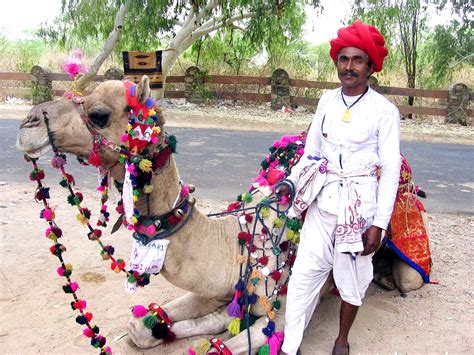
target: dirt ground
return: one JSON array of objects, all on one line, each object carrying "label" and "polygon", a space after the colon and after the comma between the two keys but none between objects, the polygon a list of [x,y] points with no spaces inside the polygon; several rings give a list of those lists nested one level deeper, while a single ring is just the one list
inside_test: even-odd
[{"label": "dirt ground", "polygon": [[[474,353],[474,288],[472,274],[474,215],[429,214],[430,237],[433,265],[431,277],[436,282],[403,296],[398,291],[385,291],[372,284],[351,332],[351,352],[376,354],[395,353],[437,354],[446,353]],[[0,268],[0,352],[4,354],[56,354],[97,353],[82,334],[82,327],[75,322],[76,313],[70,307],[71,297],[62,291],[63,280],[55,273],[59,262],[48,250],[52,243],[43,236],[47,225],[39,217],[40,205],[34,202],[35,183],[12,183],[4,180],[0,185],[0,254],[2,262]],[[72,276],[80,285],[79,297],[87,300],[87,310],[94,314],[93,324],[97,324],[115,353],[126,354],[156,353],[161,354],[183,354],[195,339],[180,340],[168,346],[144,351],[136,348],[127,337],[126,323],[130,313],[129,307],[135,304],[164,303],[183,293],[160,276],[154,277],[150,285],[131,296],[123,290],[124,276],[110,271],[108,262],[103,262],[99,254],[99,246],[87,239],[86,230],[75,220],[76,211],[66,203],[66,192],[56,184],[51,187],[51,205],[56,208],[56,221],[65,234],[62,241],[67,248],[64,258],[75,267]],[[215,127],[296,132],[305,128],[311,117],[310,113],[298,113],[289,117],[283,114],[257,114],[268,110],[245,111],[233,109],[184,107],[165,107],[169,126]],[[327,295],[318,308],[305,335],[301,350],[303,355],[329,353],[337,333],[339,299],[335,296]],[[403,124],[402,137],[436,141],[473,143],[473,131],[464,127],[445,127],[439,130],[435,124]],[[131,239],[124,230],[112,236],[104,235],[103,241],[115,247],[117,255],[129,260]],[[10,109],[8,103],[0,106],[0,118],[22,118],[29,107]],[[96,191],[78,189],[85,194],[84,204],[97,214],[99,203]],[[199,200],[198,205],[203,211],[218,210],[225,205],[224,201]],[[110,207],[118,197],[114,194],[109,202]],[[235,110],[239,112],[238,116],[228,113]]]}]

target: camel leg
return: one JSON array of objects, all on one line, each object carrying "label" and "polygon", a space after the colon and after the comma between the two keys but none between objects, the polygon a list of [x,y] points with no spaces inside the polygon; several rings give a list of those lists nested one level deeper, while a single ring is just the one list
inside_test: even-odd
[{"label": "camel leg", "polygon": [[[216,334],[216,332],[211,332],[214,328],[224,330],[230,320],[228,316],[226,322],[222,320],[222,316],[215,315],[217,309],[227,303],[226,301],[203,298],[193,293],[189,293],[162,306],[174,323],[172,329],[178,339],[200,334]],[[145,327],[143,323],[143,319],[131,316],[128,322],[128,329],[131,340],[140,348],[149,348],[154,347],[162,343],[162,339],[157,339],[153,337],[151,330]],[[193,334],[192,327],[196,327],[197,334]],[[204,323],[201,326],[200,322]]]},{"label": "camel leg", "polygon": [[393,264],[392,269],[392,274],[398,289],[404,293],[412,291],[417,289],[423,286],[424,282],[419,272],[402,260],[398,258],[396,258]]},{"label": "camel leg", "polygon": [[[266,317],[262,315],[250,328],[250,336],[251,342],[252,354],[256,354],[261,346],[265,345],[267,341],[267,337],[263,334],[262,329],[266,327],[267,323]],[[226,341],[225,340],[225,345],[230,349],[233,354],[247,354],[249,348],[248,337],[248,333],[246,329],[237,335]],[[276,315],[275,319],[273,320],[275,323],[277,331],[283,331],[284,325],[284,314],[281,313]]]}]

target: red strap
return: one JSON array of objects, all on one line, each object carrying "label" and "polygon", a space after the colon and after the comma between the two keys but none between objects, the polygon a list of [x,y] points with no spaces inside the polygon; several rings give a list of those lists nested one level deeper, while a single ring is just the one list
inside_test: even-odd
[{"label": "red strap", "polygon": [[167,314],[159,305],[155,303],[151,303],[148,307],[148,310],[158,314],[158,315],[168,326],[172,326],[173,322],[169,316]]},{"label": "red strap", "polygon": [[220,339],[216,338],[212,338],[210,341],[211,345],[217,350],[219,354],[230,355],[232,355],[232,353]]}]

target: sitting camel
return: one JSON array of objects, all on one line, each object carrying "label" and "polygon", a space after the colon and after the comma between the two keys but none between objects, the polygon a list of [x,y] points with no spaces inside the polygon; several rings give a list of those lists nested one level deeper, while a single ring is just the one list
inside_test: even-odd
[{"label": "sitting camel", "polygon": [[[174,323],[171,328],[177,339],[208,334],[219,334],[225,331],[235,317],[229,316],[227,304],[235,297],[249,296],[246,302],[252,304],[251,315],[258,317],[246,332],[238,329],[225,344],[232,353],[248,353],[249,335],[253,352],[265,344],[274,332],[283,330],[285,307],[285,283],[288,279],[288,270],[291,265],[293,248],[279,248],[286,240],[286,234],[281,232],[284,226],[274,224],[275,211],[270,210],[274,215],[265,217],[269,227],[265,232],[258,227],[254,241],[256,249],[244,253],[245,245],[251,246],[248,240],[238,244],[238,239],[250,224],[244,215],[239,218],[234,217],[208,218],[190,203],[188,207],[194,210],[175,233],[168,237],[169,243],[161,274],[176,287],[186,290],[187,294],[164,305],[163,308]],[[17,146],[31,157],[39,157],[51,148],[44,117],[47,113],[50,135],[59,151],[72,154],[86,161],[94,151],[100,158],[100,168],[108,171],[115,181],[124,182],[126,174],[124,166],[119,163],[120,154],[117,149],[109,149],[110,145],[98,146],[93,134],[98,134],[109,142],[120,142],[129,120],[126,111],[128,105],[123,81],[105,81],[79,104],[66,98],[40,104],[33,108],[21,124]],[[147,202],[144,193],[140,193],[135,205],[141,210],[148,208],[150,215],[158,216],[176,213],[175,202],[182,188],[173,156],[168,154],[166,164],[152,173],[151,182],[153,189]],[[146,326],[141,318],[131,316],[128,326],[130,337],[136,345],[142,348],[149,348],[161,344],[164,340],[154,337],[152,329]],[[149,81],[145,75],[133,91],[140,103],[145,103],[150,94]],[[157,123],[161,130],[157,141],[147,148],[160,152],[166,141],[162,116]],[[416,274],[406,270],[401,276],[405,285],[411,282],[412,290],[421,286]],[[253,274],[244,279],[246,269],[251,262],[259,265]],[[267,236],[276,233],[280,238],[277,245]],[[245,281],[243,289],[235,290],[240,281]],[[327,280],[327,288],[331,288],[331,281]],[[267,256],[264,265],[261,256]],[[252,294],[259,295],[252,300]],[[262,198],[254,197],[255,202]],[[241,239],[248,238],[248,233]],[[279,205],[283,211],[285,206]],[[273,277],[276,271],[278,277]]]}]

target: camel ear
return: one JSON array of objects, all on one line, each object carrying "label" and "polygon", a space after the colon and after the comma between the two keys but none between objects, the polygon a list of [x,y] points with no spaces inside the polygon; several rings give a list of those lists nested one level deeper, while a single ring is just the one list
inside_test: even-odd
[{"label": "camel ear", "polygon": [[142,76],[141,80],[137,87],[137,97],[140,103],[144,104],[147,99],[151,94],[151,90],[149,84],[149,80],[148,76],[144,75],[145,76]]}]

